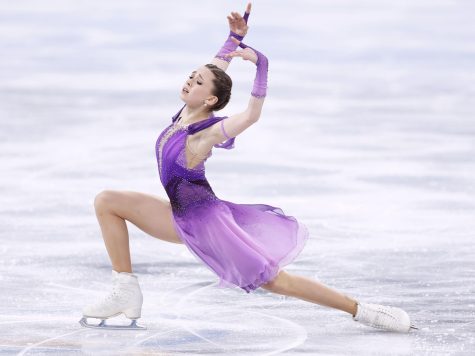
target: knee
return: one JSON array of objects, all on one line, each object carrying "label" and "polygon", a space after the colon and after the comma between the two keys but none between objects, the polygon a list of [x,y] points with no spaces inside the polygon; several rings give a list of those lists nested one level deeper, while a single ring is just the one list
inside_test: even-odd
[{"label": "knee", "polygon": [[261,285],[261,287],[270,291],[278,293],[281,292],[285,291],[287,289],[286,287],[288,283],[288,277],[290,276],[286,271],[282,270],[281,270],[277,276],[272,280],[266,283]]},{"label": "knee", "polygon": [[110,207],[113,201],[115,192],[112,190],[103,190],[95,196],[94,203],[94,207],[96,211],[102,211]]}]

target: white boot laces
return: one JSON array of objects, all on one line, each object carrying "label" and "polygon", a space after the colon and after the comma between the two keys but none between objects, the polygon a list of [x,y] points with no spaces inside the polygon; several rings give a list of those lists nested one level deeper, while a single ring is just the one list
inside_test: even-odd
[{"label": "white boot laces", "polygon": [[362,320],[365,321],[374,327],[384,329],[390,328],[394,328],[398,326],[399,322],[398,318],[393,314],[388,309],[383,306],[366,305],[366,306],[363,310],[363,314],[361,317]]}]

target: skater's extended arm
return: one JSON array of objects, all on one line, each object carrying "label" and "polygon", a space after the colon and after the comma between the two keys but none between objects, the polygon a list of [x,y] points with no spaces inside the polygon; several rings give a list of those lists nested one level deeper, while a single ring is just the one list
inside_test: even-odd
[{"label": "skater's extended arm", "polygon": [[225,42],[222,47],[215,56],[210,63],[214,64],[220,68],[225,71],[229,65],[232,58],[225,55],[236,50],[238,45],[231,39],[232,36],[242,41],[244,37],[247,33],[248,28],[247,24],[248,18],[250,14],[251,8],[251,3],[248,3],[243,17],[238,12],[231,12],[231,14],[227,17],[229,25],[230,31],[228,36]]},{"label": "skater's extended arm", "polygon": [[267,90],[268,58],[260,52],[246,45],[240,41],[233,39],[234,42],[239,44],[240,47],[245,48],[241,51],[236,51],[230,52],[227,56],[232,57],[239,56],[246,60],[252,61],[256,66],[256,74],[253,87],[247,109],[240,113],[228,117],[222,120],[220,125],[214,125],[210,131],[210,139],[213,144],[218,144],[230,138],[235,137],[258,120],[260,116]]}]

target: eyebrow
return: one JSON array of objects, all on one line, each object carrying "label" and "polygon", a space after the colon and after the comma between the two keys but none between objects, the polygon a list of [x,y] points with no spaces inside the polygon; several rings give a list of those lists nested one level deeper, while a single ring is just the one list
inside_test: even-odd
[{"label": "eyebrow", "polygon": [[[199,76],[203,79],[204,81],[204,79],[200,73]],[[193,71],[192,74],[196,73],[198,71]]]}]

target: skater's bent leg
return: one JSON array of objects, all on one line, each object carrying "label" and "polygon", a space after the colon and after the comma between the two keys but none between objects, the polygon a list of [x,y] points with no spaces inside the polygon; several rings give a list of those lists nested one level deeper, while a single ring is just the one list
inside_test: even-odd
[{"label": "skater's bent leg", "polygon": [[357,304],[356,306],[357,301],[350,297],[309,278],[289,273],[283,270],[281,270],[277,277],[272,281],[260,286],[275,293],[295,297],[303,300],[338,309],[349,313],[354,316],[356,314]]},{"label": "skater's bent leg", "polygon": [[130,255],[128,230],[124,219],[116,215],[110,200],[112,198],[109,192],[102,192],[96,196],[94,204],[96,215],[102,232],[102,236],[114,270],[118,272],[132,272]]},{"label": "skater's bent leg", "polygon": [[111,260],[113,269],[119,272],[132,272],[130,255],[128,230],[125,220],[129,221],[145,232],[155,237],[169,242],[182,243],[173,225],[170,203],[164,199],[159,197],[142,193],[130,191],[126,191],[104,190],[95,197],[94,204],[97,218],[99,222],[107,251]]}]

